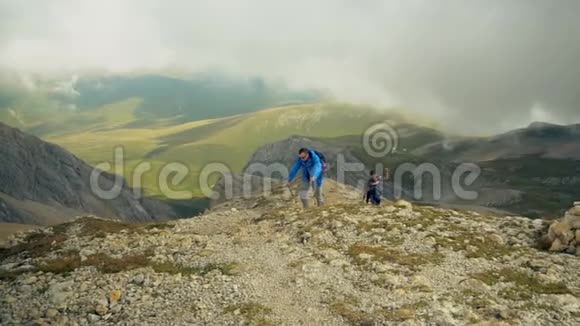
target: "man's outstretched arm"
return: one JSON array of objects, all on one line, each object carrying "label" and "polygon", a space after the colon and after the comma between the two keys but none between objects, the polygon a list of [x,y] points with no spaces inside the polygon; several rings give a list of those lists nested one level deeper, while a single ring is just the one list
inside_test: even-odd
[{"label": "man's outstretched arm", "polygon": [[288,183],[291,183],[296,176],[297,173],[300,168],[300,159],[298,159],[295,163],[290,172],[288,178]]}]

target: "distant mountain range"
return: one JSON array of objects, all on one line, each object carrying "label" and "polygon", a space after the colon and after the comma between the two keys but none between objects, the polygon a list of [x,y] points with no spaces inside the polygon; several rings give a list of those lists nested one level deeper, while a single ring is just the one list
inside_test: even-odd
[{"label": "distant mountain range", "polygon": [[420,156],[443,155],[450,159],[457,161],[488,161],[502,159],[518,158],[524,156],[532,156],[549,159],[575,159],[580,160],[580,123],[566,126],[537,122],[526,128],[514,130],[497,136],[472,139],[456,139],[448,140],[444,139],[415,149],[413,153]]},{"label": "distant mountain range", "polygon": [[[384,196],[392,199],[396,188],[403,197],[424,202],[475,209],[479,207],[522,214],[530,217],[555,216],[574,201],[580,199],[580,125],[564,126],[534,123],[527,128],[488,138],[457,138],[449,140],[442,134],[434,130],[403,123],[397,126],[399,149],[381,159],[368,155],[363,148],[360,135],[332,138],[317,138],[297,136],[261,147],[252,157],[248,165],[255,163],[271,164],[278,163],[289,166],[294,162],[298,149],[302,147],[314,148],[324,153],[333,168],[326,173],[328,177],[336,179],[337,171],[335,167],[338,154],[342,154],[346,162],[365,164],[364,171],[347,173],[344,183],[355,186],[368,178],[368,172],[380,162],[394,173],[407,162],[419,167],[423,164],[432,164],[437,167],[441,180],[441,199],[434,198],[434,178],[428,174],[422,176],[405,173],[401,184],[393,184],[393,178],[386,184]],[[453,188],[452,175],[460,163],[473,163],[481,169],[481,174],[472,185],[463,184],[464,189],[478,192],[478,197],[472,201],[459,198]],[[414,192],[417,182],[423,192],[421,197],[416,197]],[[247,167],[243,171],[258,175],[262,173],[249,171]]]},{"label": "distant mountain range", "polygon": [[112,104],[135,98],[141,99],[134,109],[135,118],[141,124],[156,123],[160,119],[168,119],[181,122],[224,117],[282,105],[314,102],[323,96],[322,92],[307,90],[297,91],[291,90],[281,84],[269,83],[260,78],[250,78],[246,79],[229,77],[218,74],[200,74],[178,78],[155,74],[137,75],[74,76],[63,79],[23,78],[17,74],[5,76],[0,71],[0,119],[16,126],[30,129],[38,135],[50,129],[50,122],[55,115],[69,116],[73,113],[87,113]]},{"label": "distant mountain range", "polygon": [[[156,75],[74,77],[68,80],[27,80],[17,85],[16,78],[0,78],[0,121],[62,147],[90,165],[112,160],[114,148],[124,148],[125,170],[119,171],[130,183],[135,166],[144,161],[150,163],[152,168],[144,177],[143,190],[149,196],[162,196],[154,179],[165,164],[172,162],[183,164],[189,172],[184,180],[175,186],[175,190],[188,190],[196,198],[203,196],[198,183],[198,177],[204,166],[210,163],[223,163],[235,174],[240,174],[249,163],[279,161],[290,165],[299,144],[323,149],[333,160],[339,152],[368,167],[359,174],[348,177],[347,183],[351,184],[368,174],[368,170],[379,161],[393,169],[405,163],[433,163],[440,169],[443,180],[448,180],[459,163],[470,162],[482,167],[482,176],[470,187],[480,192],[479,200],[468,203],[459,202],[450,190],[449,182],[442,184],[443,202],[482,206],[514,211],[531,216],[549,214],[569,205],[570,201],[579,199],[580,125],[562,126],[538,122],[528,127],[489,137],[469,137],[450,135],[404,114],[402,109],[380,109],[369,106],[322,101],[324,93],[316,91],[295,91],[257,79],[235,80],[221,76],[208,74],[180,78]],[[362,136],[369,127],[387,120],[396,130],[398,143],[393,153],[381,160],[368,155],[361,143]],[[400,191],[408,195],[413,177],[406,177]],[[432,181],[424,179],[424,201],[433,201],[428,196]],[[6,171],[19,167],[14,162],[29,159],[17,156]],[[7,144],[1,144],[5,150],[14,151]],[[210,182],[217,182],[217,176],[212,176]]]}]

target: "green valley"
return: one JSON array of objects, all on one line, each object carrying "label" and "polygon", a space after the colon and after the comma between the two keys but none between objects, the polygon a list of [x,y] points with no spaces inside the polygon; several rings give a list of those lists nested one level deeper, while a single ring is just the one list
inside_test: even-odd
[{"label": "green valley", "polygon": [[201,196],[198,184],[199,173],[205,164],[217,162],[226,164],[234,172],[240,172],[254,151],[264,144],[275,142],[294,134],[316,137],[337,137],[351,135],[361,135],[364,130],[374,123],[388,119],[401,119],[398,114],[368,107],[336,103],[322,103],[297,105],[278,107],[256,112],[221,118],[180,123],[177,119],[160,119],[154,122],[140,121],[134,114],[135,108],[140,104],[140,99],[134,98],[104,106],[98,109],[59,117],[42,125],[43,131],[38,127],[31,129],[46,140],[60,145],[92,165],[96,165],[105,161],[112,162],[115,148],[120,147],[124,149],[125,165],[123,171],[112,171],[125,176],[131,184],[136,185],[132,179],[134,168],[142,162],[149,162],[153,168],[143,176],[143,187],[147,195],[161,195],[157,179],[161,170],[167,163],[176,162],[184,164],[189,170],[188,177],[171,189],[193,191],[194,196]]}]

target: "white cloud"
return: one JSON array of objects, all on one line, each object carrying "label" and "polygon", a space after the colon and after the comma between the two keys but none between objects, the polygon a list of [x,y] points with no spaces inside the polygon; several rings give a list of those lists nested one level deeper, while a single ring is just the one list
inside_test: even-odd
[{"label": "white cloud", "polygon": [[500,0],[478,1],[444,0],[375,1],[331,0],[309,1],[237,1],[85,0],[22,1],[0,0],[0,61],[3,65],[23,70],[43,71],[78,70],[96,68],[114,71],[149,70],[177,67],[193,71],[213,70],[242,75],[259,75],[269,79],[282,80],[295,87],[329,88],[340,99],[411,108],[439,117],[447,126],[477,132],[494,130],[505,124],[511,126],[527,123],[531,106],[540,101],[549,113],[548,118],[571,122],[580,120],[580,66],[576,63],[580,54],[580,21],[576,18],[580,8],[579,1]]},{"label": "white cloud", "polygon": [[77,75],[73,75],[69,80],[58,82],[57,84],[52,90],[53,93],[61,95],[66,97],[70,97],[70,98],[79,96],[80,94],[75,88],[76,82],[78,81],[78,77]]}]

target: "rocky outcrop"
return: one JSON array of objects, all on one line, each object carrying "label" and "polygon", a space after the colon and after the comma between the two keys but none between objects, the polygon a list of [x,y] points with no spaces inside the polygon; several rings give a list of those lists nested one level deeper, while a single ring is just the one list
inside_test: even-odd
[{"label": "rocky outcrop", "polygon": [[404,201],[377,207],[363,204],[358,193],[351,195],[344,188],[330,206],[304,211],[282,192],[265,197],[238,198],[219,204],[203,216],[160,224],[135,225],[88,217],[66,224],[18,236],[10,242],[11,247],[0,251],[0,325],[74,325],[417,325],[577,325],[580,317],[580,257],[535,249],[538,236],[548,228],[547,222],[515,216],[503,216],[417,205]]},{"label": "rocky outcrop", "polygon": [[575,202],[575,206],[570,209],[561,220],[553,222],[550,226],[546,235],[543,240],[545,247],[554,252],[565,252],[571,254],[575,254],[580,256],[580,202]]},{"label": "rocky outcrop", "polygon": [[[59,223],[78,215],[91,214],[128,221],[143,222],[172,217],[177,215],[169,205],[154,199],[136,197],[131,189],[121,177],[122,188],[118,197],[111,199],[102,199],[91,190],[90,177],[93,168],[59,146],[45,142],[35,137],[0,123],[0,221],[5,222],[42,225]],[[102,173],[97,180],[102,189],[111,189],[118,176],[108,173]]]}]

